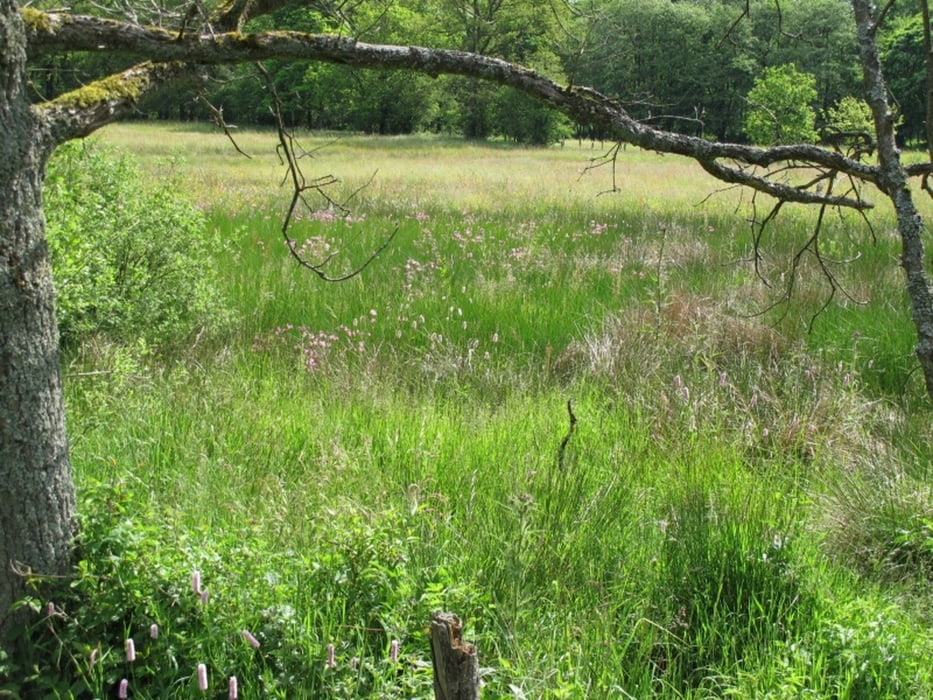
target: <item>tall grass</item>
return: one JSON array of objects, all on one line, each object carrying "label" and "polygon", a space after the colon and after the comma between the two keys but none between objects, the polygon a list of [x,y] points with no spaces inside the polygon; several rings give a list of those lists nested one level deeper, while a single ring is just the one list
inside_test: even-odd
[{"label": "tall grass", "polygon": [[[70,354],[65,367],[74,462],[82,500],[85,564],[70,598],[41,587],[34,598],[36,649],[59,653],[58,670],[37,667],[27,688],[66,687],[62,678],[81,678],[78,694],[110,692],[124,676],[144,698],[196,695],[195,664],[209,665],[212,688],[237,674],[245,697],[427,697],[432,692],[426,625],[431,609],[450,608],[466,619],[466,636],[478,643],[488,697],[699,697],[724,696],[917,697],[931,694],[928,587],[933,551],[929,481],[929,408],[911,368],[909,320],[892,262],[897,248],[882,213],[874,244],[854,220],[831,222],[835,259],[861,258],[836,270],[858,304],[842,300],[815,317],[829,291],[807,266],[788,305],[760,314],[779,293],[788,258],[810,230],[811,215],[793,211],[770,231],[763,285],[748,263],[750,234],[731,191],[698,206],[715,185],[671,158],[623,153],[619,195],[598,195],[611,184],[599,170],[580,176],[594,150],[574,144],[547,150],[514,149],[429,138],[345,138],[317,153],[313,164],[343,177],[348,192],[377,171],[347,218],[325,211],[305,217],[294,234],[309,249],[340,251],[333,263],[350,267],[397,227],[394,242],[364,274],[338,286],[320,283],[290,262],[277,227],[281,206],[268,133],[243,133],[240,144],[259,161],[237,160],[219,137],[177,127],[130,125],[107,131],[105,139],[132,146],[155,175],[179,169],[226,245],[216,259],[237,324],[222,334],[205,329],[187,347],[146,354],[100,337]],[[144,648],[145,664],[125,661],[121,642],[156,623],[166,632]],[[198,569],[212,592],[207,606],[186,589],[191,570]],[[258,650],[242,641],[241,628],[259,636]],[[185,157],[168,165],[162,159],[175,148]],[[400,640],[401,656],[390,659],[391,640]]]}]

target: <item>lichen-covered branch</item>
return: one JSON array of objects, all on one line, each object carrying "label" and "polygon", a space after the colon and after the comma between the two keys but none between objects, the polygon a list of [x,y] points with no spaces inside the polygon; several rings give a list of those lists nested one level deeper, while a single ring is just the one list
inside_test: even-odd
[{"label": "lichen-covered branch", "polygon": [[875,15],[874,3],[869,0],[852,0],[857,30],[857,45],[864,76],[866,101],[871,109],[875,126],[878,149],[878,186],[891,200],[894,206],[902,245],[901,265],[905,271],[907,292],[910,300],[913,321],[918,335],[916,354],[924,374],[927,391],[933,396],[933,292],[926,269],[926,257],[923,240],[924,225],[914,202],[908,180],[911,170],[903,166],[895,138],[895,116],[890,104],[875,35],[880,18]]},{"label": "lichen-covered branch", "polygon": [[796,187],[771,179],[766,176],[761,176],[742,168],[726,166],[715,160],[699,160],[700,165],[709,173],[721,181],[745,186],[770,195],[783,202],[794,202],[808,204],[817,204],[850,208],[859,210],[870,209],[873,205],[860,197],[854,198],[839,196],[824,195],[803,187]]},{"label": "lichen-covered branch", "polygon": [[[513,87],[561,111],[580,123],[598,125],[618,140],[650,150],[681,155],[709,164],[723,158],[746,165],[764,167],[790,160],[847,173],[866,182],[877,182],[877,168],[834,151],[807,144],[761,148],[740,144],[720,143],[657,129],[634,120],[621,105],[594,90],[574,86],[565,87],[532,70],[506,61],[460,51],[419,47],[370,44],[338,36],[281,31],[246,34],[234,32],[178,36],[172,31],[87,16],[32,13],[29,32],[29,50],[35,54],[75,50],[128,52],[153,61],[181,61],[207,65],[276,59],[316,60],[371,68],[412,70],[430,75],[453,74],[468,76]],[[830,198],[757,177],[744,177],[743,185],[796,202],[865,208],[865,201]]]},{"label": "lichen-covered branch", "polygon": [[133,112],[141,98],[171,81],[192,75],[192,67],[177,62],[169,63],[157,63],[145,62],[126,70],[91,83],[81,88],[61,95],[50,101],[34,105],[32,109],[38,121],[45,124],[47,134],[53,143],[61,143],[71,139],[83,137],[106,125],[124,118]]},{"label": "lichen-covered branch", "polygon": [[180,63],[155,63],[145,62],[72,91],[60,95],[54,99],[34,106],[33,110],[44,123],[54,144],[86,136],[106,125],[131,115],[141,97],[173,80],[191,75],[191,68]]}]

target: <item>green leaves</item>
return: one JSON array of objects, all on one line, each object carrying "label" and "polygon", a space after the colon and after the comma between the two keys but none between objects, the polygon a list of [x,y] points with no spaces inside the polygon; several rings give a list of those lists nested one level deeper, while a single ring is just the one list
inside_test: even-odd
[{"label": "green leaves", "polygon": [[817,140],[815,125],[816,115],[812,105],[817,99],[816,82],[812,75],[798,71],[795,65],[787,64],[766,69],[761,77],[756,80],[747,97],[749,109],[745,122],[745,131],[750,140],[757,144],[769,146],[778,144],[811,143]]},{"label": "green leaves", "polygon": [[117,157],[95,147],[69,145],[60,149],[50,164],[47,177],[46,202],[48,237],[56,287],[59,327],[64,343],[75,341],[98,333],[118,339],[142,339],[153,345],[179,339],[207,321],[221,322],[225,315],[214,268],[219,241],[207,231],[204,216],[178,193],[171,177],[153,185],[145,182],[127,156]]}]

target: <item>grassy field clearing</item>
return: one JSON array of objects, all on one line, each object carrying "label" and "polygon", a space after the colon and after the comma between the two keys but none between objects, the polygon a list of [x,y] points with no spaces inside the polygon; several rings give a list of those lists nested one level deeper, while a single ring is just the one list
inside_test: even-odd
[{"label": "grassy field clearing", "polygon": [[[478,643],[487,697],[924,697],[933,694],[930,582],[933,575],[933,508],[930,489],[930,408],[913,368],[911,331],[889,218],[876,215],[876,241],[854,216],[828,220],[825,250],[847,291],[815,318],[830,289],[805,258],[791,302],[761,314],[787,285],[789,259],[811,232],[814,213],[791,209],[765,238],[764,285],[751,267],[747,196],[731,190],[700,204],[718,186],[688,162],[628,150],[620,157],[616,194],[607,168],[581,173],[600,150],[574,144],[539,151],[426,137],[340,137],[307,161],[308,174],[334,174],[347,194],[371,179],[343,216],[325,208],[306,214],[293,232],[301,247],[325,255],[338,250],[334,271],[349,269],[397,228],[395,241],[362,275],[339,285],[324,284],[289,261],[278,225],[287,197],[270,133],[244,132],[238,142],[254,159],[238,158],[223,136],[181,125],[108,127],[101,140],[135,153],[154,179],[174,174],[209,218],[229,319],[164,349],[97,337],[65,352],[70,432],[87,536],[83,610],[62,615],[58,664],[90,693],[108,694],[126,676],[139,697],[196,697],[195,667],[205,663],[214,689],[236,674],[242,697],[430,697],[431,665],[425,627],[432,609],[450,609],[466,619],[466,637]],[[194,569],[211,593],[205,604],[189,588]],[[136,637],[139,659],[126,662],[124,638]],[[568,400],[578,422],[561,450],[569,429]],[[243,628],[258,637],[258,649],[243,641]],[[160,637],[140,641],[158,623]]]}]

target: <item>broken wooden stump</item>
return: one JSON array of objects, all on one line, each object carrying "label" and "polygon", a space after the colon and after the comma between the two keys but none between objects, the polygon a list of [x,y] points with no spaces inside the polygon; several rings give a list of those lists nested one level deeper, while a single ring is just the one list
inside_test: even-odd
[{"label": "broken wooden stump", "polygon": [[431,636],[435,696],[436,700],[478,700],[480,696],[479,689],[480,683],[477,651],[475,645],[462,641],[462,622],[456,614],[445,612],[432,613]]}]

